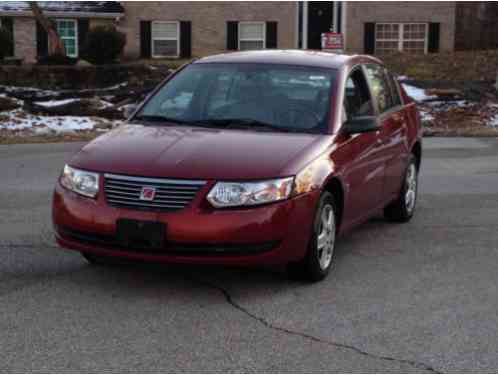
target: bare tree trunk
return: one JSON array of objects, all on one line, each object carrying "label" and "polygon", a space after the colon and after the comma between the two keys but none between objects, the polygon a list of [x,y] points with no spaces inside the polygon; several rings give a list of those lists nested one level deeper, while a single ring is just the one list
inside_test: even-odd
[{"label": "bare tree trunk", "polygon": [[64,45],[61,39],[53,22],[46,17],[38,5],[36,1],[30,1],[29,4],[35,18],[40,24],[47,33],[49,42],[48,45],[48,53],[50,56],[54,55],[58,55],[65,56],[66,54]]}]

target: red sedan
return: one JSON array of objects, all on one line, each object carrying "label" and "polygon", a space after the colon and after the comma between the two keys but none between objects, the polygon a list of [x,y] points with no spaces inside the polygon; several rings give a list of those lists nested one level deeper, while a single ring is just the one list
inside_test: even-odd
[{"label": "red sedan", "polygon": [[307,51],[269,50],[216,55],[199,59],[179,69],[160,85],[123,125],[87,144],[66,165],[56,185],[53,202],[53,219],[58,242],[62,247],[80,251],[91,263],[114,257],[160,262],[236,264],[287,264],[290,274],[314,281],[323,279],[333,266],[336,237],[363,222],[381,210],[390,221],[407,222],[412,216],[416,206],[418,172],[421,160],[421,128],[416,106],[378,59],[366,56],[349,56]]}]

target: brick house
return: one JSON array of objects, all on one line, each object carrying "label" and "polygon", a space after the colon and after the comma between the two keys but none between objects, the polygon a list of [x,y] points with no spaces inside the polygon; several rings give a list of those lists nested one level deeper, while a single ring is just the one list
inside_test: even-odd
[{"label": "brick house", "polygon": [[[66,52],[70,57],[79,57],[82,44],[85,39],[86,33],[90,28],[100,24],[113,24],[115,20],[124,15],[124,11],[119,2],[109,1],[87,2],[64,2],[48,1],[38,3],[45,15],[55,21],[59,33],[65,46]],[[10,31],[14,41],[11,55],[22,59],[28,63],[35,62],[38,57],[46,56],[48,51],[48,38],[46,33],[34,18],[28,2],[22,1],[0,1],[0,26],[6,28]]]},{"label": "brick house", "polygon": [[[116,25],[128,37],[123,56],[128,59],[147,58],[185,58],[210,54],[224,51],[265,48],[298,48],[321,49],[321,33],[332,30],[343,33],[346,52],[358,53],[381,54],[397,51],[416,53],[429,53],[459,49],[470,49],[498,48],[498,2],[281,2],[99,2],[40,2],[46,14],[56,20],[58,28],[71,55],[78,56],[81,43],[88,28],[103,22]],[[32,17],[26,2],[9,2],[0,2],[0,23],[13,30],[15,44],[13,54],[30,63],[46,51],[46,36]]]},{"label": "brick house", "polygon": [[294,48],[296,44],[296,2],[194,2],[175,2],[171,3],[157,2],[122,2],[126,14],[119,24],[120,30],[126,33],[127,43],[124,53],[128,58],[149,57],[179,57],[200,56],[233,49],[256,48]]}]

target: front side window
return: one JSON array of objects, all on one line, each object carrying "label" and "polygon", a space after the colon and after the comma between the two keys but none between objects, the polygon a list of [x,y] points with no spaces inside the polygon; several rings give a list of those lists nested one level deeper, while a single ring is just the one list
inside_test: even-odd
[{"label": "front side window", "polygon": [[347,79],[344,96],[343,117],[343,123],[349,119],[353,119],[358,117],[373,116],[374,112],[371,97],[366,79],[361,69],[355,69]]},{"label": "front side window", "polygon": [[166,57],[179,57],[179,22],[172,22],[154,21],[151,25],[152,56],[157,58]]},{"label": "front side window", "polygon": [[366,65],[366,69],[367,75],[373,95],[377,103],[379,113],[383,113],[391,108],[395,105],[391,93],[391,89],[387,80],[387,77],[385,73],[385,69],[380,65],[370,64]]},{"label": "front side window", "polygon": [[76,20],[70,20],[67,19],[63,20],[56,20],[56,25],[57,31],[60,37],[65,49],[67,56],[75,58],[78,57],[78,43],[77,28],[77,24]]},{"label": "front side window", "polygon": [[136,117],[163,119],[173,122],[211,126],[215,127],[219,125],[236,127],[242,124],[250,128],[252,122],[255,130],[265,130],[263,125],[276,130],[302,132],[325,132],[328,128],[328,123],[332,82],[335,78],[335,70],[306,67],[297,67],[281,65],[255,64],[213,64],[193,64],[181,71],[161,88],[146,104]]},{"label": "front side window", "polygon": [[427,47],[428,25],[427,23],[377,23],[375,31],[375,53],[381,55],[396,52],[404,52],[418,54],[422,54],[427,53]]},{"label": "front side window", "polygon": [[265,22],[239,22],[239,50],[254,50],[263,49],[265,46]]}]

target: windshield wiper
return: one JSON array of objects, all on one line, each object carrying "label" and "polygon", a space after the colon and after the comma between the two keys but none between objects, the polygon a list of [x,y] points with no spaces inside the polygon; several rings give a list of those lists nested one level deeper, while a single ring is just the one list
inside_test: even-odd
[{"label": "windshield wiper", "polygon": [[136,115],[132,120],[146,121],[149,122],[159,122],[163,123],[167,122],[179,124],[192,124],[189,122],[184,120],[172,118],[167,117],[158,115]]},{"label": "windshield wiper", "polygon": [[284,127],[279,126],[253,119],[239,118],[224,118],[220,119],[206,119],[195,121],[190,124],[195,125],[210,127],[232,128],[236,128],[251,129],[256,128],[282,132],[294,132],[295,129]]},{"label": "windshield wiper", "polygon": [[132,120],[146,121],[149,122],[164,123],[168,122],[178,124],[183,124],[195,126],[224,128],[225,129],[233,128],[252,129],[262,129],[271,131],[286,132],[295,132],[296,130],[292,128],[284,127],[279,126],[253,119],[239,118],[204,119],[200,120],[190,121],[178,119],[157,115],[137,115]]}]

